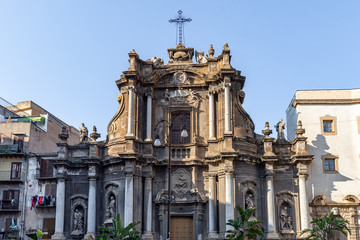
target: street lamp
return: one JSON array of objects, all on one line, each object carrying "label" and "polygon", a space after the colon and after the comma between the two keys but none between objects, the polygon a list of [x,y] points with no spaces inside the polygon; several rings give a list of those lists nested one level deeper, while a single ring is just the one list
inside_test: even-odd
[{"label": "street lamp", "polygon": [[[171,155],[172,135],[172,131],[173,123],[176,118],[180,116],[184,116],[185,115],[183,112],[179,112],[171,118],[171,122],[170,123],[166,120],[161,120],[157,123],[154,131],[157,132],[159,124],[166,122],[168,125],[168,132],[169,136],[168,147],[168,169],[167,167],[168,173],[168,192],[167,199],[164,200],[167,202],[168,213],[167,230],[167,240],[170,240],[170,216],[171,196]],[[186,129],[186,125],[184,124],[183,123],[180,136],[185,138],[189,136],[189,135]],[[157,147],[161,146],[161,143],[158,132],[155,136],[154,146]]]}]

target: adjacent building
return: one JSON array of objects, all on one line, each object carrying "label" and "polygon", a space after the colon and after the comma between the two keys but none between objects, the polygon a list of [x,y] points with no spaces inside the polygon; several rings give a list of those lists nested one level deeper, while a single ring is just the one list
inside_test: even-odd
[{"label": "adjacent building", "polygon": [[[6,238],[12,235],[19,237],[24,237],[24,233],[30,229],[27,225],[27,218],[30,213],[31,194],[38,195],[47,195],[48,184],[51,182],[53,191],[48,195],[55,195],[56,181],[53,175],[53,166],[46,160],[46,156],[57,156],[57,150],[58,134],[64,126],[69,130],[69,142],[76,144],[79,140],[79,133],[77,129],[68,125],[32,101],[25,101],[13,106],[4,106],[0,105],[0,201],[0,237]],[[12,224],[12,219],[18,227],[18,231],[13,231],[10,227]],[[38,217],[42,216],[41,210],[38,210]],[[43,229],[43,226],[34,226],[34,228]],[[30,175],[31,171],[38,174]],[[29,192],[32,187],[35,192]],[[51,226],[46,226],[46,228],[51,230]],[[46,176],[46,180],[42,178]]]},{"label": "adjacent building", "polygon": [[290,140],[297,138],[294,132],[297,126],[297,122],[301,120],[303,127],[307,129],[305,135],[308,139],[307,146],[307,152],[315,157],[309,166],[308,173],[308,179],[307,200],[310,205],[311,217],[320,217],[332,211],[337,215],[349,221],[352,233],[350,239],[357,239],[359,230],[360,190],[358,187],[360,184],[359,174],[360,170],[360,89],[349,89],[345,90],[319,90],[297,91],[287,110],[287,134]]}]

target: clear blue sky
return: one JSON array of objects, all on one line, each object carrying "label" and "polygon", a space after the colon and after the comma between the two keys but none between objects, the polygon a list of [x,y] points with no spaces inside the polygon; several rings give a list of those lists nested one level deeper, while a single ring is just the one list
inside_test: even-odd
[{"label": "clear blue sky", "polygon": [[256,132],[260,133],[266,120],[273,126],[281,118],[285,118],[285,111],[296,90],[311,89],[332,89],[359,88],[360,70],[360,1],[323,1],[319,0],[285,1],[255,1],[251,0],[221,1],[165,1],[75,0],[35,0],[0,0],[0,96],[13,103],[28,100],[34,101],[64,121],[78,128],[83,121],[90,131],[95,124],[105,139],[107,125],[117,110],[118,105],[116,99],[118,92],[115,82],[128,67],[128,53],[133,48],[145,60],[157,55],[167,61],[167,48],[175,47],[175,25],[168,22],[170,18],[176,17],[179,9],[183,10],[184,15],[194,20],[185,26],[186,46],[208,52],[210,44],[214,45],[216,55],[220,53],[225,42],[229,44],[232,57],[232,66],[241,71],[247,77],[244,89],[246,96],[244,106],[255,122]]}]

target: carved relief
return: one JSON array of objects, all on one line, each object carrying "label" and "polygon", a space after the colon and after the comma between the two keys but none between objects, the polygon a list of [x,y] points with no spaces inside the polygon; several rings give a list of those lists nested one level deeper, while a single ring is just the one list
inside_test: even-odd
[{"label": "carved relief", "polygon": [[181,89],[178,89],[170,91],[167,89],[166,89],[162,98],[160,101],[161,103],[168,104],[171,102],[172,103],[188,103],[193,104],[197,107],[200,101],[200,98],[199,98],[197,93],[191,89],[188,89],[184,90],[183,88],[179,88]]},{"label": "carved relief", "polygon": [[179,72],[174,73],[173,78],[172,76],[171,84],[177,85],[180,84],[190,84],[190,82],[186,73],[182,71],[177,71]]},{"label": "carved relief", "polygon": [[125,108],[124,99],[124,97],[122,93],[121,93],[117,95],[117,100],[119,103],[119,108],[117,112],[113,118],[111,120],[108,126],[108,133],[111,133],[117,130],[116,119],[117,121],[123,112]]},{"label": "carved relief", "polygon": [[163,59],[159,58],[155,56],[156,57],[153,57],[151,61],[153,62],[153,66],[157,68],[164,65],[164,63]]},{"label": "carved relief", "polygon": [[206,53],[202,51],[195,51],[195,56],[197,63],[207,63],[208,61],[208,57]]},{"label": "carved relief", "polygon": [[171,177],[172,183],[172,188],[176,194],[176,198],[182,199],[185,197],[185,193],[189,190],[190,190],[191,184],[191,175],[186,170],[179,168],[181,169],[177,169],[174,173],[173,172]]}]

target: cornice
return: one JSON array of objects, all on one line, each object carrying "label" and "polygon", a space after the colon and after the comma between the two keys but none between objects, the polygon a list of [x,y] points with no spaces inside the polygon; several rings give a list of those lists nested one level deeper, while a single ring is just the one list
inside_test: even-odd
[{"label": "cornice", "polygon": [[353,99],[296,99],[292,104],[293,107],[295,107],[299,104],[306,105],[325,104],[327,105],[336,104],[359,104],[360,102],[360,98],[355,98]]}]

